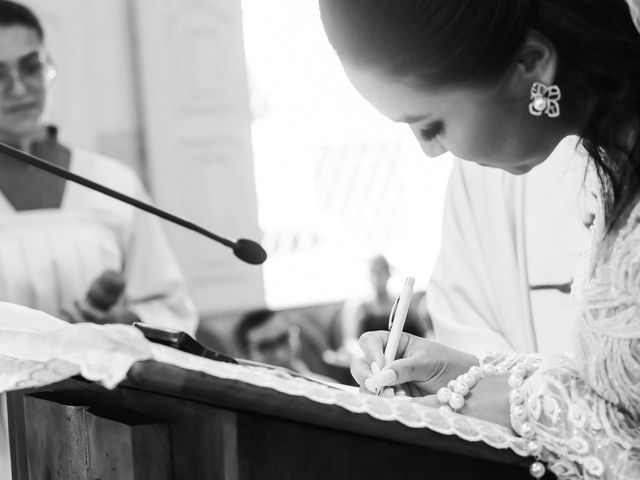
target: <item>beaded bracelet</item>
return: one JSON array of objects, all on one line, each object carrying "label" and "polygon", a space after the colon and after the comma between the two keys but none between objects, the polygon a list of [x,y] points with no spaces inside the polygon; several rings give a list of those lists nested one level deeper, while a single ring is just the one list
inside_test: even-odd
[{"label": "beaded bracelet", "polygon": [[464,405],[464,398],[481,378],[497,375],[503,375],[509,373],[508,384],[511,389],[509,393],[510,412],[511,422],[515,431],[528,441],[527,448],[529,455],[536,457],[536,461],[529,467],[529,472],[532,477],[538,479],[544,476],[546,468],[539,458],[543,447],[533,439],[534,434],[533,427],[526,422],[527,414],[523,406],[524,397],[522,393],[522,387],[527,374],[531,373],[527,362],[523,361],[512,367],[510,371],[487,364],[480,366],[472,366],[468,372],[459,376],[437,391],[437,398],[442,405],[440,409],[448,412],[460,410]]},{"label": "beaded bracelet", "polygon": [[512,368],[508,380],[508,384],[511,389],[509,394],[510,410],[510,418],[512,426],[516,432],[524,438],[528,440],[527,447],[529,455],[535,457],[536,461],[531,464],[529,470],[530,475],[537,479],[542,478],[545,474],[546,468],[539,458],[542,451],[542,447],[534,438],[534,431],[532,425],[527,422],[527,412],[523,405],[524,399],[522,388],[526,376],[531,373],[526,362],[520,362]]},{"label": "beaded bracelet", "polygon": [[437,398],[445,409],[455,411],[460,410],[464,405],[464,398],[475,385],[479,379],[490,376],[508,373],[503,369],[498,369],[491,364],[486,364],[481,367],[473,365],[467,373],[462,374],[455,379],[450,381],[446,387],[440,388],[437,392]]}]

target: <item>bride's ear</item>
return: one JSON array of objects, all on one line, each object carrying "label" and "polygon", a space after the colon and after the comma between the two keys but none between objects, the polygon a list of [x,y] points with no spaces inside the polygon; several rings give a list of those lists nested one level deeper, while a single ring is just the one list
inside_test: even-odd
[{"label": "bride's ear", "polygon": [[553,84],[556,76],[557,66],[557,53],[555,47],[545,36],[534,30],[529,30],[524,42],[516,54],[515,67],[512,71],[509,83],[511,87],[520,90],[528,90],[534,82],[540,82],[546,85]]}]

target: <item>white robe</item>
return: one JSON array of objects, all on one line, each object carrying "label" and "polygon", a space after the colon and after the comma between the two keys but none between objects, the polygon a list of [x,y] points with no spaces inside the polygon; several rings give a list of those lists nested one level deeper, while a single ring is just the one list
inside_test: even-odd
[{"label": "white robe", "polygon": [[[72,182],[67,182],[60,208],[17,212],[0,192],[0,301],[15,303],[43,311],[59,318],[62,309],[69,309],[73,301],[83,299],[92,281],[107,269],[122,272],[126,282],[125,305],[143,321],[154,325],[182,330],[194,334],[197,322],[195,309],[187,294],[185,283],[160,222],[156,217]],[[73,150],[71,158],[70,171],[147,202],[148,196],[136,174],[129,168],[112,159],[85,151]]]},{"label": "white robe", "polygon": [[593,207],[588,202],[592,194],[583,184],[587,162],[583,151],[575,149],[575,138],[569,137],[563,141],[549,158],[526,175],[517,176],[458,160],[454,164],[448,188],[443,223],[441,251],[427,291],[428,308],[434,324],[436,339],[455,348],[479,354],[483,351],[554,352],[572,352],[571,342],[576,312],[570,295],[553,289],[531,290],[532,286],[570,283],[580,254],[589,244],[589,229],[584,225]]},{"label": "white robe", "polygon": [[[73,301],[84,298],[92,281],[107,269],[123,272],[126,283],[125,305],[146,323],[185,331],[194,335],[197,324],[197,313],[186,291],[186,285],[159,220],[151,215],[72,182],[67,182],[60,209],[17,211],[0,192],[0,301],[23,305],[59,317],[62,309],[69,309]],[[148,197],[138,177],[131,169],[112,159],[82,150],[73,150],[68,170],[148,203]],[[10,478],[4,394],[0,401],[0,447],[0,473],[3,478]],[[10,321],[13,329],[23,320],[33,329],[32,319],[52,319],[44,315],[17,309],[0,319],[0,323]],[[10,306],[2,305],[5,314]]]}]

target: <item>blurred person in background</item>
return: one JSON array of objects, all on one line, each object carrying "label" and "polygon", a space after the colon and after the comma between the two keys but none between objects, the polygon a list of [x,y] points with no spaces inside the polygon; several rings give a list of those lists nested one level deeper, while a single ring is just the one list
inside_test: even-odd
[{"label": "blurred person in background", "polygon": [[[161,226],[155,218],[101,194],[56,177],[5,155],[0,155],[0,301],[24,305],[72,322],[119,323],[130,324],[136,321],[195,333],[198,315],[187,293],[184,280]],[[131,169],[110,158],[62,145],[58,141],[56,128],[44,124],[43,117],[56,71],[47,49],[41,23],[30,9],[10,1],[0,0],[0,141],[16,148],[43,158],[58,166],[142,200],[149,199],[140,180]],[[11,478],[6,421],[6,404],[2,397],[0,444],[0,477]]]},{"label": "blurred person in background", "polygon": [[[367,263],[369,280],[371,289],[370,297],[353,301],[347,300],[336,319],[339,324],[335,327],[340,330],[341,346],[335,351],[329,351],[325,353],[324,358],[329,363],[339,365],[349,365],[353,357],[361,354],[357,344],[357,340],[361,334],[368,331],[387,330],[390,315],[396,296],[392,294],[389,284],[392,274],[392,269],[386,257],[380,253],[371,257]],[[404,331],[419,336],[426,336],[432,329],[430,319],[426,309],[425,296],[416,294],[411,302],[409,311],[407,315]]]},{"label": "blurred person in background", "polygon": [[[101,194],[64,180],[7,156],[0,155],[0,300],[28,306],[72,322],[123,323],[138,321],[194,333],[197,322],[196,311],[186,291],[185,283],[161,225],[155,217]],[[45,159],[58,166],[145,201],[148,196],[139,178],[130,168],[110,158],[59,144],[56,129],[44,123],[43,117],[56,71],[46,46],[42,26],[32,11],[22,5],[6,0],[0,0],[0,141]]]},{"label": "blurred person in background", "polygon": [[234,332],[235,342],[243,358],[253,361],[285,368],[297,373],[325,381],[334,381],[327,377],[312,371],[303,358],[303,342],[300,327],[288,317],[292,313],[280,312],[264,308],[250,311],[242,315],[235,327]]}]

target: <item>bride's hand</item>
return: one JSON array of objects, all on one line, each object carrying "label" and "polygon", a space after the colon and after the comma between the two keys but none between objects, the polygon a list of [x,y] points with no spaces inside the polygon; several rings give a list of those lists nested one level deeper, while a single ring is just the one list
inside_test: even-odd
[{"label": "bride's hand", "polygon": [[[422,396],[436,393],[438,389],[461,374],[466,373],[471,366],[479,364],[475,356],[453,349],[432,341],[406,333],[401,334],[396,360],[385,366],[384,353],[384,348],[388,339],[389,333],[385,331],[365,332],[359,339],[359,345],[365,357],[354,360],[351,367],[351,373],[359,385],[364,386],[367,390],[372,391],[379,387],[400,386],[408,396]],[[372,373],[372,366],[373,362],[382,368],[378,373]]]}]

